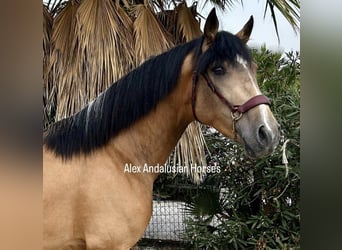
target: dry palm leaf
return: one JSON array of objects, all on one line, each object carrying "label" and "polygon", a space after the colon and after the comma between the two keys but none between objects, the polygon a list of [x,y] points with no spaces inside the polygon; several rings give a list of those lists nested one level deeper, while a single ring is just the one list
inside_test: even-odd
[{"label": "dry palm leaf", "polygon": [[56,17],[53,34],[54,51],[53,52],[52,69],[54,77],[54,83],[58,89],[57,99],[58,103],[56,118],[58,120],[71,115],[78,111],[87,103],[101,92],[107,88],[116,80],[128,72],[134,66],[133,55],[133,25],[131,20],[118,4],[114,4],[111,0],[84,0],[79,6],[76,1],[69,1],[65,7]]},{"label": "dry palm leaf", "polygon": [[50,95],[53,88],[52,83],[49,79],[49,73],[48,66],[50,58],[50,43],[52,28],[53,19],[50,14],[47,7],[43,4],[43,51],[44,55],[43,60],[43,90],[44,88],[43,95],[43,100],[44,104],[43,111],[44,114],[43,119],[44,128],[47,127],[53,116],[52,111],[54,109],[55,101],[52,97],[55,97],[55,95]]},{"label": "dry palm leaf", "polygon": [[46,55],[48,56],[50,52],[50,38],[51,36],[53,19],[50,14],[47,7],[44,4],[43,6],[43,44],[44,56]]},{"label": "dry palm leaf", "polygon": [[135,57],[138,63],[142,62],[151,56],[159,54],[165,51],[173,46],[172,37],[161,24],[155,15],[150,7],[146,4],[139,4],[133,6],[132,10],[136,18],[134,22],[135,48],[136,53]]},{"label": "dry palm leaf", "polygon": [[[176,31],[177,27],[176,22],[176,10],[174,9],[172,10],[167,10],[159,12],[158,12],[156,16],[163,26],[168,32],[169,33],[173,35],[173,41],[177,41],[175,36],[177,32]],[[176,42],[174,43],[178,44]]]},{"label": "dry palm leaf", "polygon": [[76,32],[79,43],[78,55],[80,56],[78,63],[82,70],[82,78],[83,82],[86,86],[86,91],[88,95],[88,101],[96,97],[99,93],[107,88],[116,80],[128,72],[134,64],[133,59],[133,36],[132,21],[121,8],[119,4],[115,4],[110,0],[84,0],[78,9],[77,14],[77,28]]},{"label": "dry palm leaf", "polygon": [[[74,59],[76,55],[75,48],[77,46],[75,37],[76,21],[76,13],[78,6],[78,2],[70,0],[65,6],[57,15],[53,23],[51,42],[52,50],[50,59],[49,74],[51,74],[51,80],[52,88],[49,94],[52,96],[57,95],[57,111],[55,119],[57,120],[67,116],[77,110],[73,109],[70,113],[71,108],[69,107],[69,103],[73,103],[69,100],[81,99],[75,97],[73,91],[72,92],[73,82],[69,79],[74,79],[78,72],[75,70]],[[75,82],[79,81],[79,79],[75,79]]]},{"label": "dry palm leaf", "polygon": [[175,165],[185,166],[185,174],[190,177],[195,183],[199,184],[203,179],[206,174],[204,167],[207,165],[205,157],[205,149],[206,145],[204,137],[199,123],[191,123],[187,128],[178,142],[177,146],[176,146],[171,158],[169,158],[168,162],[171,162]]},{"label": "dry palm leaf", "polygon": [[50,1],[46,1],[48,2],[46,3],[49,8],[51,16],[53,16],[53,17],[59,13],[65,6],[66,3],[67,5],[68,0],[48,0]]},{"label": "dry palm leaf", "polygon": [[74,48],[75,46],[75,42],[76,16],[76,12],[79,5],[77,1],[69,0],[65,6],[58,14],[55,18],[52,28],[52,34],[51,43],[53,47],[53,59],[52,64],[62,61],[63,65],[68,65],[70,61],[73,57],[75,52]]},{"label": "dry palm leaf", "polygon": [[177,33],[178,37],[177,41],[184,42],[192,40],[192,39],[200,37],[202,33],[200,29],[200,25],[193,15],[191,10],[187,7],[186,2],[182,3],[176,7],[177,15]]}]

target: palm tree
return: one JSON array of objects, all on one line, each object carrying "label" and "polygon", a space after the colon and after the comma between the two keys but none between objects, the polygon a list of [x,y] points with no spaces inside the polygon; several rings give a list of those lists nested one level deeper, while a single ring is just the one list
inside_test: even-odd
[{"label": "palm tree", "polygon": [[[165,0],[65,0],[47,0],[43,6],[44,22],[44,34],[43,38],[44,56],[44,127],[48,127],[52,123],[78,111],[87,103],[125,74],[141,63],[147,58],[167,50],[173,46],[193,39],[201,35],[199,20],[201,16],[197,11],[197,2],[188,7],[185,1]],[[204,152],[205,144],[199,123],[194,122],[188,128],[180,140],[172,159],[173,163],[189,164],[194,163],[201,165],[206,165]],[[277,8],[289,22],[296,31],[298,29],[299,15],[299,0],[266,0],[265,12],[270,10],[277,33],[278,31],[274,9]],[[228,8],[235,0],[207,0],[222,9]],[[200,176],[195,176],[195,180],[199,180]]]}]

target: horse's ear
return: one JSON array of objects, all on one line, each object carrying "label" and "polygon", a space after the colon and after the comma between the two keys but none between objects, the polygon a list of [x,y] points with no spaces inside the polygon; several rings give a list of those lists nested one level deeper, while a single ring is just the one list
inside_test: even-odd
[{"label": "horse's ear", "polygon": [[219,24],[215,9],[214,7],[209,14],[206,21],[204,28],[204,34],[206,45],[210,45],[213,42],[218,31]]},{"label": "horse's ear", "polygon": [[253,22],[254,24],[253,16],[251,16],[247,23],[244,26],[236,35],[238,37],[245,43],[249,42],[248,41],[253,28]]}]

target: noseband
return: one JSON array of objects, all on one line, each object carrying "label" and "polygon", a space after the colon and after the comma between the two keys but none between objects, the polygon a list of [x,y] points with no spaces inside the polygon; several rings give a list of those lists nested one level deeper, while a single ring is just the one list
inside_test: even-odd
[{"label": "noseband", "polygon": [[202,76],[206,81],[207,85],[212,91],[230,110],[233,123],[233,127],[232,129],[234,136],[235,141],[237,136],[236,131],[236,122],[241,118],[243,114],[254,107],[259,105],[261,104],[265,104],[270,105],[270,101],[269,100],[266,96],[262,95],[257,95],[251,98],[243,104],[241,105],[234,105],[225,98],[219,91],[206,73],[198,74],[195,70],[193,74],[192,85],[192,110],[195,120],[199,121],[198,117],[197,117],[195,109],[196,99],[196,89],[199,76]]}]

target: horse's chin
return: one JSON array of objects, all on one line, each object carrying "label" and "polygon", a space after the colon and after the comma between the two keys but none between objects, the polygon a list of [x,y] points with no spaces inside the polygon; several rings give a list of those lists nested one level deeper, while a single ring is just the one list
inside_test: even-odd
[{"label": "horse's chin", "polygon": [[264,147],[259,147],[261,146],[254,144],[256,143],[249,143],[244,139],[242,137],[242,141],[241,139],[240,142],[243,146],[245,150],[246,155],[250,158],[252,159],[256,159],[266,157],[270,155],[274,152],[275,146],[276,145]]}]

